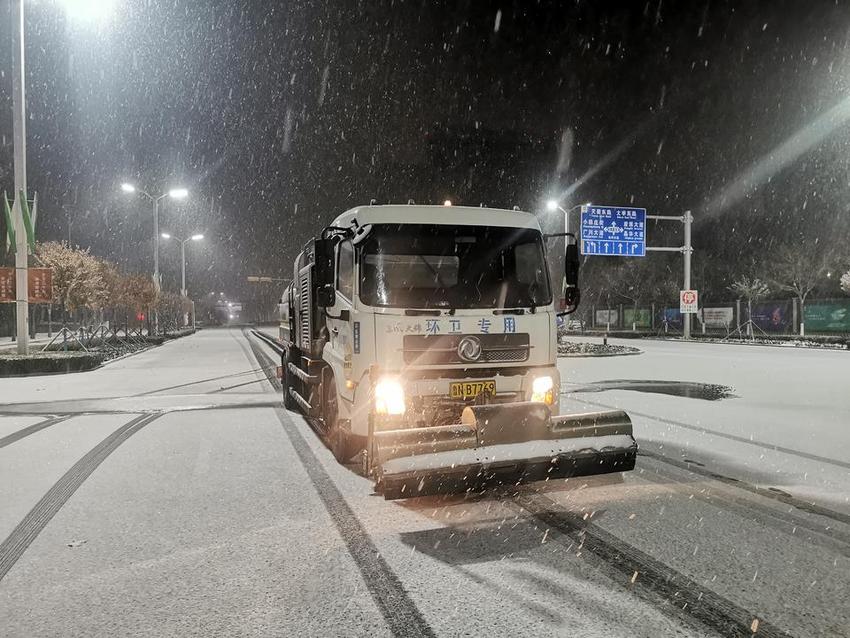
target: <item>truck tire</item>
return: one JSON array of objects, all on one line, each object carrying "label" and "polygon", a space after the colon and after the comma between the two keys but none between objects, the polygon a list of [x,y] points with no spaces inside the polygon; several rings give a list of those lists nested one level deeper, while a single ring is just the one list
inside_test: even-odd
[{"label": "truck tire", "polygon": [[290,349],[287,349],[281,357],[282,369],[282,377],[281,382],[283,397],[283,402],[284,408],[290,411],[296,411],[298,406],[295,400],[291,395],[289,391],[291,386],[292,375],[288,368],[288,365],[291,360]]},{"label": "truck tire", "polygon": [[353,456],[359,452],[349,432],[343,427],[338,415],[338,401],[335,382],[333,376],[328,376],[327,381],[327,386],[323,411],[330,448],[334,456],[339,463],[344,464],[351,460]]}]

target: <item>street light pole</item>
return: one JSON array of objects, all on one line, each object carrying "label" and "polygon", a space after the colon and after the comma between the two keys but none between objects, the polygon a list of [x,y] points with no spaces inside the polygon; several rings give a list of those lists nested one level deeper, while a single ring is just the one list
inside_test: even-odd
[{"label": "street light pole", "polygon": [[[185,247],[188,242],[193,241],[199,241],[205,238],[203,234],[197,233],[185,239],[181,239],[177,237],[173,237],[175,239],[180,242],[181,252],[181,296],[185,298],[188,297],[186,285],[186,260]],[[167,240],[172,238],[172,235],[164,232],[159,236]],[[184,323],[188,323],[186,319],[184,315]]]},{"label": "street light pole", "polygon": [[187,297],[186,286],[186,270],[185,247],[186,243],[192,239],[181,241],[181,297]]},{"label": "street light pole", "polygon": [[[154,271],[153,278],[156,291],[159,292],[161,288],[161,279],[159,265],[159,240],[160,236],[159,227],[159,201],[168,196],[175,199],[182,199],[188,196],[188,191],[184,188],[179,188],[173,189],[157,197],[152,196],[146,191],[142,189],[138,189],[133,185],[129,183],[121,183],[121,190],[126,193],[138,193],[149,200],[153,205],[154,231],[153,237],[154,239]],[[154,332],[158,334],[158,311],[155,307],[154,312]]]},{"label": "street light pole", "polygon": [[23,0],[11,0],[13,55],[13,133],[14,155],[14,182],[15,186],[13,215],[16,238],[15,266],[16,270],[16,320],[17,354],[27,356],[29,347],[28,304],[28,255],[27,236],[23,216],[23,204],[21,197],[26,195],[27,188],[26,171],[26,126],[24,11]]},{"label": "street light pole", "polygon": [[161,286],[161,280],[159,266],[159,237],[160,237],[158,220],[159,212],[159,202],[164,195],[157,198],[154,198],[144,193],[148,198],[152,200],[153,204],[154,229],[153,233],[154,241],[154,283],[158,292]]}]

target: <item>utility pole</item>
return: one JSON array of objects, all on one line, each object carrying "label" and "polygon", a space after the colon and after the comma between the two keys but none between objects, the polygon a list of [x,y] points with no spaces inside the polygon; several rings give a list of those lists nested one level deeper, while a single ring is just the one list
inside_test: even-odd
[{"label": "utility pole", "polygon": [[15,257],[16,279],[16,319],[17,353],[21,355],[28,354],[29,339],[28,276],[28,254],[27,235],[23,217],[23,204],[21,197],[26,196],[27,188],[26,171],[25,84],[24,11],[23,0],[11,0],[13,56],[13,127],[15,196],[13,213],[16,236],[16,253]]},{"label": "utility pole", "polygon": [[[155,198],[148,196],[153,202],[154,230],[154,284],[158,293],[161,288],[161,279],[159,265],[159,241],[160,237],[159,226],[159,201],[163,196]],[[157,311],[155,322],[158,331],[158,313]]]},{"label": "utility pole", "polygon": [[181,241],[181,297],[187,297],[186,282],[186,263],[185,250],[186,240]]},{"label": "utility pole", "polygon": [[[684,235],[683,258],[684,256],[684,290],[691,290],[691,258],[693,250],[691,239],[691,228],[693,217],[690,210],[686,210],[683,215]],[[691,336],[691,313],[685,313],[683,320],[684,326],[683,336],[685,340],[689,340]]]}]

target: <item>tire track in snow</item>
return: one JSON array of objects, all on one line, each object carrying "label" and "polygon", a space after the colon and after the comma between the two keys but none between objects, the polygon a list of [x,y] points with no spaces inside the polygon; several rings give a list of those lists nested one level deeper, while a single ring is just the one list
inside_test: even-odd
[{"label": "tire track in snow", "polygon": [[15,442],[49,427],[56,424],[70,419],[74,415],[64,415],[49,418],[29,426],[23,428],[4,437],[0,438],[0,448],[5,447]]},{"label": "tire track in snow", "polygon": [[[348,504],[285,409],[281,406],[275,408],[275,412],[300,461],[353,559],[375,603],[393,635],[401,637],[432,637],[434,633],[406,591],[403,584],[381,555],[365,529]],[[264,369],[269,381],[274,388],[280,389],[270,358],[255,341],[244,334],[260,366]]]},{"label": "tire track in snow", "polygon": [[609,568],[621,577],[622,585],[667,615],[691,623],[695,622],[726,637],[750,638],[754,635],[772,638],[789,638],[790,634],[693,580],[567,509],[546,496],[523,488],[512,495],[512,502],[539,521],[558,532],[565,540],[598,558]]},{"label": "tire track in snow", "polygon": [[138,416],[120,427],[98,444],[69,469],[47,492],[0,545],[0,582],[5,577],[29,546],[57,513],[83,483],[106,458],[135,433],[160,416],[160,414],[147,414]]}]

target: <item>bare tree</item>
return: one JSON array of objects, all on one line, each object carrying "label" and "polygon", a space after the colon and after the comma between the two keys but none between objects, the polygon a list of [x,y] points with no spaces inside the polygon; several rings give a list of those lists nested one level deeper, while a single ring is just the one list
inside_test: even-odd
[{"label": "bare tree", "polygon": [[822,281],[827,270],[828,260],[828,253],[817,246],[810,246],[800,243],[787,245],[777,256],[774,275],[770,279],[776,289],[793,293],[800,303],[800,324],[804,321],[804,312],[806,299],[815,287]]},{"label": "bare tree", "polygon": [[[767,283],[757,277],[740,276],[733,281],[729,288],[740,298],[747,300],[748,322],[752,321],[752,303],[765,297],[768,293],[770,289]],[[749,322],[747,328],[748,335],[752,335],[752,328]]]},{"label": "bare tree", "polygon": [[633,318],[632,325],[633,330],[638,319],[638,307],[640,303],[645,302],[652,293],[653,285],[653,274],[647,266],[647,261],[631,259],[622,264],[614,273],[610,281],[610,286],[616,294],[632,303]]}]

